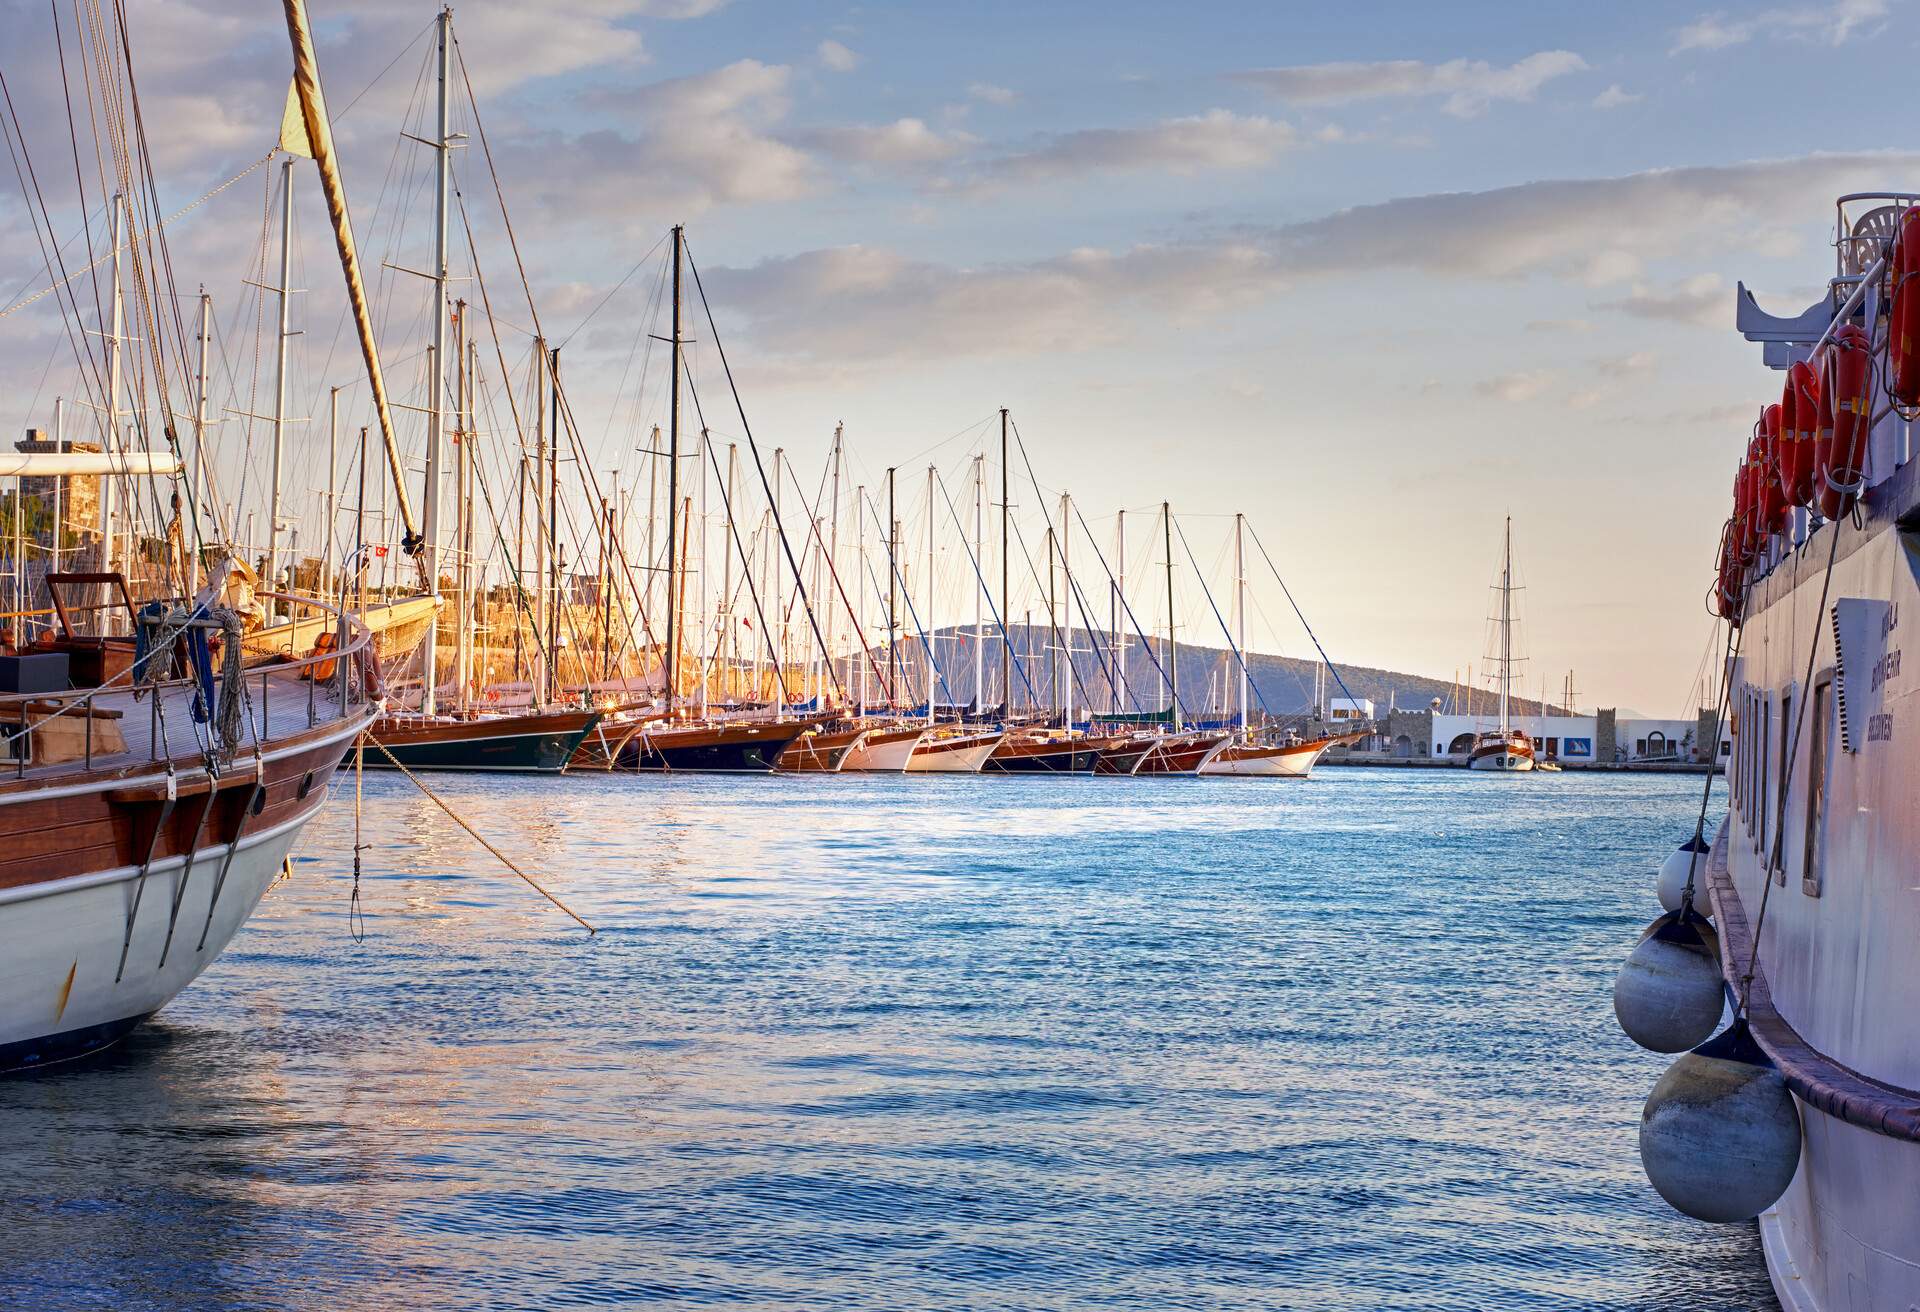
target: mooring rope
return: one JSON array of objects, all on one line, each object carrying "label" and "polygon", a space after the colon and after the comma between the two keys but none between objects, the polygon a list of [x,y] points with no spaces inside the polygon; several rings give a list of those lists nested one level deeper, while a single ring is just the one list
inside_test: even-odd
[{"label": "mooring rope", "polygon": [[446,802],[400,762],[387,747],[376,738],[363,733],[362,741],[369,740],[386,756],[387,760],[470,836],[510,870],[554,905],[592,934],[597,934],[597,930],[541,884],[522,869],[477,831]]}]

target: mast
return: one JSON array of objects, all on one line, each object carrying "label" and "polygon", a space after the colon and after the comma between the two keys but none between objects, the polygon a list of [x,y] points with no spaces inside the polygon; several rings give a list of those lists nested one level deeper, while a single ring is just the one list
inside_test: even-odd
[{"label": "mast", "polygon": [[933,645],[936,630],[933,613],[936,589],[934,575],[935,547],[933,506],[935,487],[936,467],[930,464],[927,473],[927,531],[926,610],[922,622],[923,627],[922,646],[925,666],[924,679],[927,703],[927,721],[930,726],[935,723],[934,699],[935,695],[935,665]]},{"label": "mast", "polygon": [[858,700],[860,716],[865,717],[869,705],[868,669],[871,663],[870,644],[864,621],[864,605],[866,594],[866,569],[867,563],[865,541],[866,506],[865,485],[859,485],[856,490],[856,553],[859,562],[855,589],[856,611],[854,622],[857,641],[861,648],[861,659],[858,664]]},{"label": "mast", "polygon": [[[739,659],[738,619],[733,610],[732,551],[723,550],[723,580],[721,602],[726,619],[728,673],[724,686],[729,696],[733,696],[738,685]],[[726,482],[727,521],[726,542],[736,541],[732,508],[735,503],[738,462],[737,443],[729,443]],[[748,572],[749,563],[742,560],[743,578]]]},{"label": "mast", "polygon": [[1182,726],[1180,703],[1177,688],[1177,642],[1175,634],[1173,569],[1173,558],[1171,548],[1171,516],[1169,503],[1163,502],[1163,526],[1165,542],[1168,615],[1168,682],[1173,729],[1178,732]]},{"label": "mast", "polygon": [[[444,378],[449,363],[447,345],[448,238],[450,178],[449,124],[450,111],[449,56],[451,10],[444,7],[437,17],[436,74],[437,127],[435,149],[435,202],[433,264],[432,350],[429,359],[421,562],[427,578],[427,595],[436,601],[436,621],[428,627],[423,649],[425,680],[422,711],[430,716],[437,710],[437,618],[440,593],[440,503],[446,404]],[[452,362],[457,374],[464,364],[457,356]],[[278,441],[276,437],[276,469],[278,464]],[[270,536],[278,528],[270,524]]]},{"label": "mast", "polygon": [[711,668],[708,638],[710,631],[708,601],[708,578],[707,555],[710,524],[706,478],[710,438],[710,431],[703,426],[697,438],[698,446],[695,462],[698,484],[699,563],[698,568],[699,591],[696,612],[699,624],[699,636],[697,653],[700,676],[698,699],[699,716],[704,720],[710,711],[708,686]]},{"label": "mast", "polygon": [[282,187],[280,259],[280,275],[278,288],[278,328],[271,458],[271,476],[264,578],[268,587],[278,587],[279,551],[287,392],[287,374],[290,332],[292,184],[293,158],[287,158],[282,165]]},{"label": "mast", "polygon": [[1235,513],[1235,563],[1236,587],[1234,611],[1239,663],[1238,696],[1238,716],[1240,736],[1243,742],[1247,741],[1248,717],[1248,681],[1245,627],[1245,597],[1246,583],[1244,565],[1244,514]]},{"label": "mast", "polygon": [[[836,423],[832,453],[832,472],[830,498],[827,568],[828,577],[837,581],[838,552],[839,492],[842,476],[842,450],[844,421]],[[827,609],[826,623],[825,662],[826,669],[844,701],[844,685],[840,684],[834,671],[837,609],[829,605]]]},{"label": "mast", "polygon": [[676,653],[678,604],[676,566],[676,548],[682,355],[682,275],[684,227],[676,224],[672,229],[672,311],[671,372],[667,481],[667,595],[664,667],[666,713],[671,716],[674,710],[677,670]]},{"label": "mast", "polygon": [[1066,678],[1063,694],[1065,710],[1065,728],[1070,734],[1073,728],[1074,653],[1071,636],[1073,605],[1072,601],[1073,589],[1069,561],[1069,529],[1071,504],[1070,495],[1063,492],[1061,499],[1061,526],[1059,539],[1060,571],[1064,587],[1062,636],[1063,656]]},{"label": "mast", "polygon": [[338,470],[338,415],[340,386],[331,386],[329,394],[328,467],[326,490],[323,498],[326,506],[325,533],[321,551],[321,592],[323,597],[331,595],[333,582],[332,562],[335,554],[336,538]]},{"label": "mast", "polygon": [[1509,693],[1511,674],[1511,516],[1506,519],[1501,588],[1501,652],[1500,701],[1499,705],[1500,731],[1503,738],[1508,734],[1510,725],[1509,710]]},{"label": "mast", "polygon": [[[974,690],[973,703],[975,716],[982,714],[984,708],[983,689],[984,667],[984,590],[976,579],[973,660]],[[974,559],[977,564],[984,565],[984,453],[976,455],[974,465],[975,514],[974,519]]]},{"label": "mast", "polygon": [[472,512],[470,501],[471,450],[470,380],[468,374],[469,355],[465,301],[459,301],[454,310],[455,344],[456,412],[454,439],[456,446],[456,479],[455,576],[458,602],[456,614],[455,705],[461,711],[467,710],[471,660],[471,631],[474,620],[471,592],[470,567]]},{"label": "mast", "polygon": [[[108,339],[108,376],[105,423],[105,448],[111,454],[121,449],[118,424],[123,368],[124,299],[122,288],[121,238],[124,196],[117,192],[113,198],[109,238],[113,252],[113,270],[111,304],[111,329]],[[116,479],[110,474],[100,478],[100,570],[110,573],[114,568]],[[111,609],[98,611],[97,632],[107,633],[112,613]],[[96,603],[104,607],[108,602],[107,584],[96,589]]]},{"label": "mast", "polygon": [[422,541],[415,525],[406,489],[402,462],[394,431],[372,322],[360,274],[343,179],[339,173],[304,0],[283,0],[294,64],[293,79],[308,142],[319,173],[360,343],[405,533],[404,548],[416,556],[425,577],[425,563],[418,559]]},{"label": "mast", "polygon": [[1009,411],[1003,406],[1000,410],[1001,430],[1002,501],[1000,564],[1001,562],[1003,709],[1010,718],[1012,707],[1012,643],[1007,627],[1011,615],[1009,537],[1010,486],[1009,463]]},{"label": "mast", "polygon": [[1124,604],[1127,547],[1125,525],[1125,512],[1123,508],[1117,513],[1116,530],[1116,562],[1118,573],[1110,597],[1111,650],[1117,671],[1122,677],[1114,681],[1111,687],[1113,713],[1117,715],[1122,711],[1119,687],[1124,681],[1124,662],[1126,658],[1126,649],[1121,640],[1120,612]]},{"label": "mast", "polygon": [[541,494],[546,470],[546,392],[544,382],[547,365],[547,353],[544,337],[536,336],[533,343],[533,429],[535,439],[531,470],[526,469],[523,454],[523,470],[526,485],[522,496],[529,490],[532,498],[534,562],[532,589],[534,612],[532,618],[533,636],[539,651],[538,669],[529,669],[531,704],[541,707],[546,706],[549,675],[553,654],[547,643],[549,590],[546,582],[548,575],[547,535]]},{"label": "mast", "polygon": [[563,549],[558,530],[561,402],[559,377],[560,351],[557,347],[550,349],[548,359],[549,406],[548,529],[549,545],[553,568],[551,575],[552,598],[548,610],[548,648],[550,655],[548,674],[548,700],[558,700],[561,691],[560,648],[561,610],[564,596],[564,578]]},{"label": "mast", "polygon": [[1054,530],[1049,523],[1046,536],[1047,562],[1046,596],[1049,633],[1047,643],[1047,709],[1049,714],[1059,700],[1060,664],[1060,645],[1058,639],[1058,610],[1056,602],[1056,547]]},{"label": "mast", "polygon": [[783,589],[782,566],[782,553],[776,550],[777,540],[783,532],[781,511],[784,485],[782,477],[784,448],[775,448],[773,462],[773,480],[770,533],[768,541],[768,554],[771,577],[769,593],[774,605],[773,620],[774,632],[768,636],[774,643],[773,667],[775,720],[785,719],[786,698],[785,675],[789,653],[790,635]]},{"label": "mast", "polygon": [[[190,483],[190,495],[195,498],[201,496],[205,487],[203,464],[207,425],[209,356],[211,328],[211,298],[202,285],[199,295],[199,330],[196,374],[195,447]],[[55,499],[53,569],[58,572],[60,539],[62,524],[59,506],[60,491],[63,480],[55,479],[53,484]],[[60,402],[56,399],[56,451],[64,450],[59,431]],[[198,514],[192,517],[196,530],[196,545],[199,545]],[[195,578],[190,576],[185,582],[190,593],[194,588]]]},{"label": "mast", "polygon": [[898,521],[895,515],[895,467],[889,467],[887,471],[887,527],[888,597],[887,617],[888,621],[888,698],[890,707],[897,705],[898,670],[897,632],[897,595],[898,571],[897,567]]}]

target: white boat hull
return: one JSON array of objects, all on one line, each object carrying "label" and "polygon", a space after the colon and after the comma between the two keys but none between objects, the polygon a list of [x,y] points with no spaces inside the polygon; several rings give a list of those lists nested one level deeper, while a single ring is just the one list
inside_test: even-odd
[{"label": "white boat hull", "polygon": [[201,848],[189,869],[183,857],[156,862],[145,878],[122,973],[118,965],[139,878],[138,867],[125,867],[0,891],[0,1070],[41,1064],[101,1048],[173,999],[222,953],[282,868],[301,829],[314,812],[310,810],[271,830],[244,838],[228,864],[225,844]]},{"label": "white boat hull", "polygon": [[875,772],[898,773],[907,769],[921,735],[880,743],[864,742],[850,752],[841,767],[841,772]]},{"label": "white boat hull", "polygon": [[930,751],[924,740],[908,762],[905,770],[910,773],[978,773],[1005,735],[993,735],[970,741],[967,746]]},{"label": "white boat hull", "polygon": [[1204,776],[1265,777],[1276,778],[1306,778],[1311,776],[1314,767],[1332,744],[1313,743],[1278,753],[1244,756],[1235,756],[1233,747],[1224,748],[1200,766],[1198,773]]}]

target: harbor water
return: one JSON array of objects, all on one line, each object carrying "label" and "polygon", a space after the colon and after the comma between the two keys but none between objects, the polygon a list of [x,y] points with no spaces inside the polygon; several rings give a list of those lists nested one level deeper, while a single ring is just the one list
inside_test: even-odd
[{"label": "harbor water", "polygon": [[815,1308],[1772,1309],[1754,1228],[1705,1226],[1673,1214],[1642,1179],[1634,1146],[1641,1101],[1667,1063],[1621,1037],[1609,1008],[1613,973],[1656,907],[1653,871],[1693,825],[1699,778],[1608,774],[1541,777],[1342,769],[1306,781],[905,777],[432,779],[434,788],[601,930],[590,938],[509,874],[403,779],[368,772],[363,816],[365,941],[350,938],[352,776],[234,947],[171,1007],[101,1060],[0,1085],[0,1308]]}]

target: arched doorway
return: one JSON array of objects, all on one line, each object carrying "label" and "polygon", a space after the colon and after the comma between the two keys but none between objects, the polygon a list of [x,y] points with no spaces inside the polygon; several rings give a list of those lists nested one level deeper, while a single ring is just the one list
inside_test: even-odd
[{"label": "arched doorway", "polygon": [[1448,755],[1465,755],[1470,752],[1476,737],[1474,733],[1463,733],[1456,736],[1448,746]]}]

